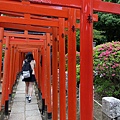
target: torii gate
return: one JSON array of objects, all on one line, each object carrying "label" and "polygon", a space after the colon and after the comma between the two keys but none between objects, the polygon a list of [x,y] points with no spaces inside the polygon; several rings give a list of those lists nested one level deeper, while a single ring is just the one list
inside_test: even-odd
[{"label": "torii gate", "polygon": [[[80,60],[81,58],[80,65],[81,63],[80,69],[81,81],[80,79],[81,85],[80,83],[81,98],[80,96],[81,100],[80,113],[81,111],[80,119],[83,120],[93,120],[93,52],[92,54],[93,49],[92,45],[93,39],[92,35],[93,21],[93,10],[97,11],[114,13],[116,14],[120,14],[120,5],[113,3],[104,2],[99,0],[83,0],[79,1],[69,0],[71,1],[63,0],[29,0],[32,2],[38,2],[44,4],[42,3],[49,5],[63,6],[76,8],[81,10],[80,15],[80,32],[81,30],[80,37],[81,38],[80,45]],[[26,13],[36,13],[40,14],[40,10],[39,13],[37,10],[39,9],[33,9],[32,10],[33,6],[22,6],[22,4],[12,3],[4,3],[3,1],[10,1],[8,0],[4,0],[2,1],[0,1],[0,10],[7,10],[16,12],[20,11]],[[70,25],[69,27],[74,29],[73,26],[75,24],[75,20],[76,20],[74,17],[75,14],[72,8],[70,8],[69,15],[72,17],[69,17],[70,21]],[[68,103],[68,107],[70,106],[69,111],[69,115],[72,114],[72,118],[70,115],[69,120],[77,119],[76,118],[74,111],[76,109],[72,109],[72,105],[73,106],[76,104],[70,105],[70,102]],[[70,55],[68,65],[69,63],[70,67],[72,70],[75,66],[74,67],[75,61],[75,59],[74,61]],[[9,21],[12,23],[13,22],[12,19],[8,19],[7,21],[6,17],[0,17],[0,22]],[[69,75],[73,73],[72,72],[70,69],[68,77],[70,80],[71,81],[76,77],[74,76]],[[75,33],[71,31],[68,36],[72,39],[70,40],[74,39]],[[34,24],[39,25],[39,22],[36,23],[36,22],[31,20],[30,23],[34,23]],[[60,14],[58,13],[54,13],[51,9],[50,13],[57,14],[60,16]],[[63,15],[61,15],[62,17],[67,15],[66,14],[66,12],[64,15],[64,9],[63,11]],[[26,19],[22,21],[22,23],[27,23]],[[54,26],[53,27],[57,26],[57,22],[54,22]],[[72,50],[74,49],[72,45],[70,43]],[[70,97],[71,101],[72,99],[74,96],[74,95]],[[53,120],[55,120],[56,116],[53,116]],[[40,22],[44,25],[43,21]],[[50,24],[52,24],[52,22],[47,23]],[[73,61],[74,63],[71,65],[70,65]],[[68,92],[72,92],[72,88],[71,90]],[[74,87],[74,85],[71,85],[70,83],[70,85]],[[46,15],[49,13],[45,13]],[[18,22],[19,23],[20,23],[19,19]],[[63,118],[62,120],[65,118],[63,116]],[[61,24],[62,26],[62,21]]]},{"label": "torii gate", "polygon": [[[81,112],[80,116],[80,120],[93,120],[93,81],[93,45],[92,47],[93,39],[93,35],[92,37],[93,31],[92,33],[93,27],[93,10],[97,11],[106,12],[117,14],[120,14],[120,5],[118,4],[108,2],[104,2],[100,0],[75,0],[77,1],[72,0],[68,1],[69,0],[29,0],[31,1],[48,4],[49,5],[65,6],[69,7],[73,7],[81,9],[80,15],[81,13],[80,20],[80,59],[80,104],[80,112]],[[71,119],[70,117],[69,120],[73,120],[75,118],[74,115]],[[69,110],[69,111],[72,115],[73,110]],[[73,13],[72,9],[71,11],[71,15]],[[69,34],[71,38],[73,36]],[[75,21],[74,20],[73,25]],[[72,62],[71,60],[70,62]],[[72,26],[71,27],[72,29]]]}]

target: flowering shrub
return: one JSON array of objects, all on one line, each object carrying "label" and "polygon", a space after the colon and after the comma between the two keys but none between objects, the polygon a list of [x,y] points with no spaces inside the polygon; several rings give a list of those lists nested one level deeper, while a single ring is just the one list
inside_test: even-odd
[{"label": "flowering shrub", "polygon": [[97,92],[98,92],[102,95],[100,96],[113,96],[119,98],[120,98],[120,42],[110,42],[112,43],[108,43],[100,45],[94,48],[94,55],[93,53],[94,61],[94,69],[95,75],[94,82]]}]

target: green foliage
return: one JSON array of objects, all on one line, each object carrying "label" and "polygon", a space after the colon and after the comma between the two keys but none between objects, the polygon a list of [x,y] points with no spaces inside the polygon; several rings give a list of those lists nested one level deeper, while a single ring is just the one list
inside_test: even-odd
[{"label": "green foliage", "polygon": [[103,0],[103,1],[116,3],[120,3],[120,0]]},{"label": "green foliage", "polygon": [[93,33],[94,37],[93,36],[94,40],[92,41],[96,42],[96,45],[100,45],[99,44],[107,42],[106,39],[105,35],[103,34],[106,32],[102,31],[101,31],[94,29],[94,35]]},{"label": "green foliage", "polygon": [[[120,28],[119,30],[120,26],[120,16],[119,15],[115,15],[104,13],[99,12],[97,13],[99,17],[99,18],[98,22],[94,23],[94,29],[98,31],[103,31],[103,32],[99,34],[102,35],[106,38],[107,43],[108,42],[112,42],[114,40],[115,41],[119,41],[120,37],[120,33],[119,35],[120,31]],[[101,42],[100,43],[102,44],[102,41],[100,37],[99,39]]]},{"label": "green foliage", "polygon": [[77,51],[80,51],[80,30],[78,28],[76,31],[76,47]]},{"label": "green foliage", "polygon": [[110,43],[103,44],[98,46],[94,48],[94,55],[93,53],[94,60],[94,64],[95,78],[94,82],[97,92],[100,93],[101,96],[113,96],[119,98],[120,98],[120,83],[119,85],[120,81],[120,42],[108,42]]},{"label": "green foliage", "polygon": [[[99,31],[99,33],[101,34],[97,35],[96,34],[97,34],[99,34],[95,32],[95,33],[96,36],[95,39],[97,42],[96,44],[98,45],[106,42],[118,41],[120,40],[120,36],[119,32],[120,34],[120,28],[119,30],[120,26],[120,15],[111,14],[99,12],[95,12],[95,14],[98,14],[98,22],[95,22],[94,25],[94,29],[98,31]],[[120,0],[105,0],[103,1],[116,3],[120,4]],[[102,34],[102,38],[101,36]]]},{"label": "green foliage", "polygon": [[77,64],[76,67],[76,79],[78,83],[80,80],[80,65]]},{"label": "green foliage", "polygon": [[5,45],[3,45],[2,52],[2,59],[4,59],[5,53]]}]

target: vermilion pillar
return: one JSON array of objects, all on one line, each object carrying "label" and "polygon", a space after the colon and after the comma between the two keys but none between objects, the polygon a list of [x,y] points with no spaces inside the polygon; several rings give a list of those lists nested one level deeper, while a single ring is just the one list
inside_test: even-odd
[{"label": "vermilion pillar", "polygon": [[75,27],[76,21],[76,11],[72,8],[70,8],[69,11],[68,26],[68,119],[71,120],[76,120],[76,31]]},{"label": "vermilion pillar", "polygon": [[19,64],[20,72],[22,70],[22,66],[24,58],[23,60],[23,53],[20,52],[20,59]]},{"label": "vermilion pillar", "polygon": [[46,71],[45,58],[46,60],[45,56],[46,58],[45,53],[45,49],[43,46],[41,50],[42,52],[42,58],[41,63],[42,61],[41,66],[42,66],[41,69],[41,80],[42,78],[41,83],[42,97],[42,115],[45,109],[45,97],[46,99],[45,93],[46,95],[45,91],[46,87],[45,89],[46,85]]},{"label": "vermilion pillar", "polygon": [[36,65],[35,69],[37,84],[38,82],[38,49],[33,50],[35,51],[34,54],[35,52],[34,56],[35,62],[36,60]]},{"label": "vermilion pillar", "polygon": [[[6,78],[7,78],[7,82],[6,82],[6,95],[5,95],[5,99],[7,101],[9,100],[9,82],[11,81],[9,80],[9,75],[10,75],[10,45],[9,44],[10,43],[10,37],[6,37],[6,48],[5,49],[6,49],[6,54],[7,54],[7,61],[6,61],[6,64],[7,64],[7,71],[6,72],[7,72],[7,75]],[[5,57],[6,57],[6,56]],[[6,59],[5,59],[6,60]],[[7,107],[8,107],[8,106]],[[8,109],[8,108],[7,109]]]},{"label": "vermilion pillar", "polygon": [[38,87],[41,93],[41,49],[39,49],[38,52],[38,68],[39,66],[38,70],[39,74],[38,72]]},{"label": "vermilion pillar", "polygon": [[82,7],[81,11],[80,26],[81,26],[80,29],[80,99],[80,112],[81,112],[80,116],[80,120],[93,120],[93,30],[93,8],[93,0],[82,0],[81,3],[81,7]]},{"label": "vermilion pillar", "polygon": [[[2,43],[3,40],[4,28],[0,28],[0,87],[1,85],[1,73],[2,61],[2,51],[3,41]],[[1,100],[0,102],[0,111],[1,109]]]},{"label": "vermilion pillar", "polygon": [[37,56],[36,60],[37,58],[37,83],[38,85],[39,77],[39,57],[38,59],[39,55],[39,49],[37,49],[37,53],[35,54],[37,54],[36,58]]},{"label": "vermilion pillar", "polygon": [[19,71],[19,55],[18,48],[16,51],[16,64],[18,67],[16,67],[16,68],[15,72],[16,70],[15,77],[16,80],[16,76]]},{"label": "vermilion pillar", "polygon": [[5,28],[0,28],[0,82],[1,80],[1,73],[2,61],[2,49],[3,44],[2,40],[3,42],[4,29]]},{"label": "vermilion pillar", "polygon": [[53,28],[53,40],[52,44],[53,42],[52,46],[53,44],[52,49],[52,73],[53,77],[52,81],[53,85],[53,116],[52,120],[58,120],[58,85],[57,70],[58,65],[57,60],[57,55],[58,47],[57,49],[58,46],[57,41],[58,43],[57,38],[57,28]]},{"label": "vermilion pillar", "polygon": [[47,49],[46,38],[44,41],[44,68],[45,66],[44,76],[45,80],[44,78],[45,84],[44,88],[45,94],[45,111],[47,111],[47,63],[46,65],[47,61]]},{"label": "vermilion pillar", "polygon": [[8,101],[9,87],[9,62],[10,64],[9,59],[10,55],[8,54],[10,54],[9,50],[10,52],[9,41],[9,37],[6,37],[6,44],[5,51],[4,66],[4,70],[3,79],[2,94],[2,105],[5,105],[5,114],[8,114]]},{"label": "vermilion pillar", "polygon": [[[13,70],[11,78],[12,79],[12,83],[13,85],[15,81],[14,77],[15,69],[15,62],[13,62],[12,67],[12,72]],[[13,59],[11,60],[15,61],[16,59],[16,45],[14,45],[13,49],[12,47],[13,51]]]},{"label": "vermilion pillar", "polygon": [[66,89],[65,85],[66,81],[65,74],[65,33],[64,31],[65,27],[64,22],[64,18],[59,18],[59,85],[60,97],[59,95],[60,99],[60,120],[66,120]]},{"label": "vermilion pillar", "polygon": [[47,85],[46,83],[47,91],[47,100],[46,98],[47,102],[47,106],[48,120],[51,116],[52,111],[51,108],[51,72],[50,59],[50,33],[46,33],[46,38],[47,42],[46,40],[47,44],[46,42],[47,48],[46,46],[47,52],[47,57],[46,55],[47,60],[46,64],[47,70],[46,68],[47,78]]},{"label": "vermilion pillar", "polygon": [[11,46],[10,61],[10,67],[9,80],[10,80],[9,85],[9,94],[11,94],[12,90],[12,85],[13,85],[12,81],[12,77],[13,65],[13,61],[14,63],[13,58],[14,54],[13,56],[14,50],[14,46]]},{"label": "vermilion pillar", "polygon": [[14,69],[13,74],[13,79],[14,83],[13,81],[14,84],[16,80],[17,69],[16,67],[17,59],[17,45],[15,45],[14,50],[14,61],[15,61],[13,65]]},{"label": "vermilion pillar", "polygon": [[41,88],[42,94],[42,98],[45,99],[44,86],[45,85],[44,80],[44,49],[45,48],[41,47]]}]

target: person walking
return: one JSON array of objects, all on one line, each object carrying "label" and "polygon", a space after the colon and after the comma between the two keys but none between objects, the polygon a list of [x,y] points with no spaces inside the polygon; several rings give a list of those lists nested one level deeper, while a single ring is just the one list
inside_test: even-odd
[{"label": "person walking", "polygon": [[35,75],[35,70],[34,70],[36,62],[35,61],[33,57],[33,54],[30,52],[28,52],[25,57],[25,60],[23,62],[23,67],[22,65],[23,68],[21,69],[25,68],[25,65],[28,64],[29,64],[30,70],[31,68],[31,73],[29,77],[25,77],[24,75],[24,71],[22,71],[23,77],[22,81],[25,82],[25,88],[26,98],[30,104],[32,97],[33,89],[33,85],[36,80]]}]

